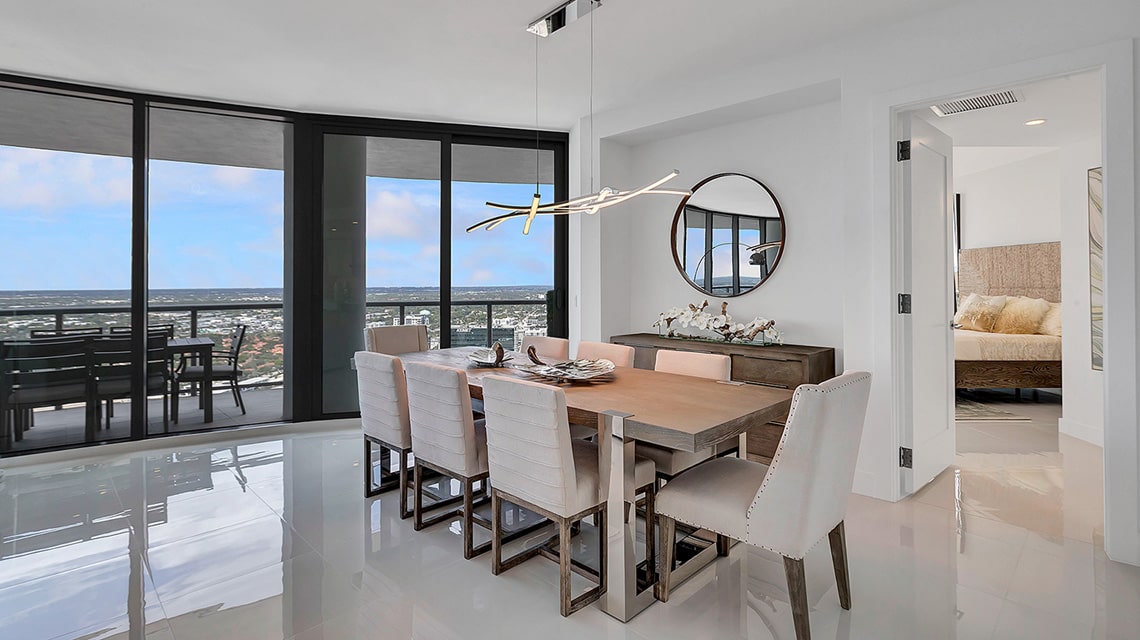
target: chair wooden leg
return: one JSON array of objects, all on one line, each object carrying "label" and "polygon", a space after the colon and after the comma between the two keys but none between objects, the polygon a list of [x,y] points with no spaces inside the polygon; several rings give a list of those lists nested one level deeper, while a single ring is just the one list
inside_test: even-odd
[{"label": "chair wooden leg", "polygon": [[846,546],[844,521],[840,522],[829,534],[829,541],[839,597],[841,607],[846,610],[851,610],[851,597]]},{"label": "chair wooden leg", "polygon": [[810,640],[809,616],[803,559],[795,559],[784,556],[784,561],[787,584],[792,608],[795,631],[797,640]]},{"label": "chair wooden leg", "polygon": [[408,506],[408,499],[409,477],[408,465],[409,455],[407,451],[401,451],[398,453],[400,460],[399,480],[400,502],[400,515],[401,519],[406,519],[412,516],[411,511]]},{"label": "chair wooden leg", "polygon": [[558,523],[559,529],[559,554],[560,576],[560,612],[563,617],[569,616],[572,612],[571,579],[571,534],[569,522],[564,519]]},{"label": "chair wooden leg", "polygon": [[657,573],[656,540],[655,490],[652,484],[646,487],[645,495],[646,549],[646,560],[647,584],[655,583]]},{"label": "chair wooden leg", "polygon": [[673,568],[675,547],[675,531],[676,523],[674,519],[663,515],[658,516],[661,538],[661,561],[658,578],[655,588],[655,597],[662,602],[668,602],[670,586],[670,579]]},{"label": "chair wooden leg", "polygon": [[492,490],[491,500],[492,518],[492,571],[493,575],[499,575],[502,571],[502,499],[496,491]]},{"label": "chair wooden leg", "polygon": [[413,516],[414,514],[413,526],[415,531],[423,530],[422,491],[422,482],[423,468],[421,464],[417,461],[414,468]]},{"label": "chair wooden leg", "polygon": [[731,545],[731,540],[726,536],[717,533],[716,539],[717,555],[720,557],[726,557],[729,553]]},{"label": "chair wooden leg", "polygon": [[474,483],[470,480],[464,478],[463,483],[463,505],[462,520],[464,551],[464,559],[472,559],[475,555],[473,537],[473,519],[474,501],[473,497],[474,487]]}]

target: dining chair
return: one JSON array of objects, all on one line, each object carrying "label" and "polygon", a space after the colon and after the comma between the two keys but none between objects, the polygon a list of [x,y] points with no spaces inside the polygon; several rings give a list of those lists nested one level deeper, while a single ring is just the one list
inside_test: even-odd
[{"label": "dining chair", "polygon": [[[90,343],[94,382],[94,398],[96,402],[96,422],[104,421],[107,429],[111,426],[113,400],[131,397],[133,385],[133,344],[129,334],[110,334],[92,337]],[[164,433],[169,427],[170,405],[170,388],[168,384],[171,378],[166,333],[160,330],[147,334],[146,365],[147,374],[146,385],[147,395],[161,395],[162,400]]]},{"label": "dining chair", "polygon": [[[408,505],[409,469],[409,457],[412,451],[407,385],[402,362],[398,357],[361,350],[355,354],[361,421],[365,444],[365,495],[370,498],[398,486],[400,493],[400,517],[405,520],[413,515]],[[395,456],[399,473],[393,474],[390,469],[381,468],[381,482],[375,485],[372,458],[374,444],[379,447],[382,462],[387,456],[390,464]]]},{"label": "dining chair", "polygon": [[32,418],[32,409],[80,401],[85,404],[85,429],[88,442],[94,438],[95,423],[89,341],[91,336],[75,336],[8,341],[0,342],[0,438],[20,441]]},{"label": "dining chair", "polygon": [[[464,371],[428,363],[408,362],[405,366],[407,385],[410,432],[414,454],[413,503],[414,529],[418,530],[460,516],[462,520],[462,530],[465,558],[470,559],[491,549],[490,541],[474,547],[472,526],[477,523],[490,531],[491,523],[475,513],[475,484],[480,482],[481,498],[480,503],[484,502],[488,473],[485,421],[473,419],[467,375]],[[459,481],[462,487],[462,507],[425,519],[423,499],[425,469]]]},{"label": "dining chair", "polygon": [[536,353],[540,358],[543,357],[565,360],[569,360],[569,340],[563,338],[559,338],[544,336],[528,336],[523,336],[523,339],[520,351],[525,353],[530,346],[534,346]]},{"label": "dining chair", "polygon": [[[567,616],[596,600],[606,591],[605,488],[601,487],[597,444],[570,438],[564,391],[557,387],[495,375],[483,377],[483,391],[487,415],[486,429],[492,505],[492,572],[496,575],[540,554],[560,564],[560,613]],[[502,512],[504,501],[533,511],[558,524],[557,536],[503,560]],[[571,559],[572,525],[592,516],[599,535],[600,566],[597,572]],[[647,495],[647,523],[653,523],[653,466],[649,460],[639,459],[635,465],[635,486]],[[571,570],[588,573],[597,580],[597,585],[576,597],[571,597]],[[655,554],[653,528],[651,524],[646,536],[648,567],[652,576]],[[556,537],[558,553],[551,550]]]},{"label": "dining chair", "polygon": [[619,367],[633,367],[635,351],[633,347],[609,343],[589,341],[581,341],[578,346],[576,358],[581,359],[608,359]]},{"label": "dining chair", "polygon": [[[726,355],[669,350],[659,350],[656,355],[655,366],[656,371],[723,381],[729,380],[731,373],[731,358]],[[654,461],[658,478],[668,480],[685,470],[715,457],[713,447],[690,453],[646,443],[637,443],[637,453]],[[715,455],[728,455],[740,449],[736,440],[719,444],[715,448]]]},{"label": "dining chair", "polygon": [[673,539],[678,521],[783,555],[797,640],[809,640],[810,633],[803,559],[808,551],[826,535],[829,541],[841,608],[852,608],[844,526],[847,504],[852,485],[872,378],[867,372],[848,372],[819,385],[800,385],[794,393],[786,426],[770,466],[737,458],[717,458],[681,474],[660,489],[657,504],[663,551],[656,595],[663,603],[668,601],[673,563]]},{"label": "dining chair", "polygon": [[392,355],[406,353],[427,351],[429,347],[427,327],[423,325],[395,325],[391,326],[382,326],[368,327],[364,329],[365,347],[367,351]]},{"label": "dining chair", "polygon": [[[212,352],[213,360],[221,360],[221,367],[216,363],[212,363],[212,380],[226,382],[235,399],[235,405],[240,408],[242,415],[247,414],[240,391],[239,381],[243,373],[239,366],[241,348],[247,328],[245,324],[237,324],[228,338],[228,349]],[[173,421],[177,424],[179,417],[179,399],[181,384],[186,383],[203,383],[205,378],[204,365],[187,365],[187,359],[183,359],[173,373],[172,406]],[[212,393],[213,389],[202,388],[199,394]]]}]

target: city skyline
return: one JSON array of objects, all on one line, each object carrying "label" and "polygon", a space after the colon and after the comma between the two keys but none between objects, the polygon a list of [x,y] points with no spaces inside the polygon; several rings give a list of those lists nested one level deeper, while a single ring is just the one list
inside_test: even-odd
[{"label": "city skyline", "polygon": [[[0,245],[10,264],[30,266],[0,272],[0,291],[94,291],[130,288],[131,162],[129,158],[0,146]],[[281,288],[283,280],[284,248],[284,176],[283,171],[150,160],[149,278],[152,289],[212,289]],[[527,238],[507,223],[494,233],[465,234],[465,227],[487,216],[486,201],[525,202],[532,197],[534,184],[457,183],[452,184],[452,281],[454,286],[550,285],[553,279],[553,220],[539,217]],[[367,287],[439,285],[439,182],[371,177],[367,178]],[[544,201],[553,198],[552,185],[540,186]]]}]

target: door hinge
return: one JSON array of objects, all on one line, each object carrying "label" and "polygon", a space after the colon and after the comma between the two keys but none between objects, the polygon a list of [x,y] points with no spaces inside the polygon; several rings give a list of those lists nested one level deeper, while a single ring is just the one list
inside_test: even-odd
[{"label": "door hinge", "polygon": [[913,468],[913,450],[905,447],[900,447],[899,452],[899,467],[909,469]]},{"label": "door hinge", "polygon": [[898,293],[898,314],[912,314],[912,298],[911,294],[905,293]]},{"label": "door hinge", "polygon": [[901,162],[911,160],[911,140],[904,140],[897,143],[897,161]]}]

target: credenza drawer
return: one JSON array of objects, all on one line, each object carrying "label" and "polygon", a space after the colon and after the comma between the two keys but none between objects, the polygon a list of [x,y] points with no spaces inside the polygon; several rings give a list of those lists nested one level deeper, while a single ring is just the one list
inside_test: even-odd
[{"label": "credenza drawer", "polygon": [[805,366],[801,360],[776,359],[760,358],[748,355],[739,355],[733,354],[731,358],[732,364],[732,379],[740,381],[751,382],[786,388],[794,388],[804,381],[805,374]]}]

